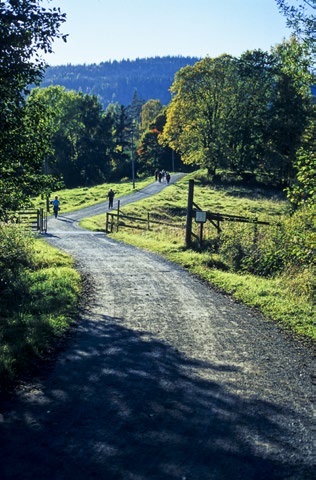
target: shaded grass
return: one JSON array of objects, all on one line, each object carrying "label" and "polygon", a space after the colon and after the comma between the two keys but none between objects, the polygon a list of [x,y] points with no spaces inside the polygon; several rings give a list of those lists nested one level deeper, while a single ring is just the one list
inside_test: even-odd
[{"label": "shaded grass", "polygon": [[74,320],[78,306],[78,300],[81,289],[81,279],[79,273],[74,269],[73,260],[67,255],[39,240],[35,240],[34,247],[34,255],[30,266],[22,272],[15,284],[11,285],[13,300],[7,303],[6,308],[1,311],[0,321],[0,388],[5,389],[11,386],[20,375],[28,371],[40,360],[46,357],[56,346],[59,340],[69,329]]}]

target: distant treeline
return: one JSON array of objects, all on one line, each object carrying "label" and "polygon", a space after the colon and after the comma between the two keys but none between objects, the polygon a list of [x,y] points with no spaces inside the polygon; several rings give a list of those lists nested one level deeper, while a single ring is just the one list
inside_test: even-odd
[{"label": "distant treeline", "polygon": [[68,90],[80,91],[85,94],[97,96],[104,109],[111,103],[117,103],[121,105],[130,105],[135,91],[139,99],[146,101],[150,99],[159,99],[163,105],[169,104],[171,97],[169,90],[173,82],[175,73],[187,65],[193,65],[201,59],[195,57],[167,56],[132,60],[111,61],[87,65],[74,65],[70,64],[59,66],[48,67],[41,85],[43,87],[59,85],[63,86]]}]

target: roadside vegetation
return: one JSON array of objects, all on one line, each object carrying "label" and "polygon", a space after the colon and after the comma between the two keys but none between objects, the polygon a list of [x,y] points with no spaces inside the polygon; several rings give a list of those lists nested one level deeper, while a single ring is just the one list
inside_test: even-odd
[{"label": "roadside vegetation", "polygon": [[41,360],[46,358],[69,329],[76,316],[78,308],[78,300],[81,289],[81,279],[79,274],[75,269],[71,257],[51,247],[41,240],[36,238],[16,225],[0,224],[0,294],[1,298],[0,321],[0,391],[11,386],[18,377],[27,372]]},{"label": "roadside vegetation", "polygon": [[[127,205],[122,209],[123,214],[145,218],[150,211],[150,218],[167,223],[174,223],[178,228],[153,224],[150,230],[144,229],[144,223],[124,220],[129,227],[120,227],[118,231],[114,230],[111,236],[116,239],[157,253],[174,262],[179,264],[211,285],[230,295],[235,299],[257,309],[265,316],[279,322],[291,331],[304,336],[315,339],[316,334],[313,301],[315,282],[313,271],[313,222],[312,211],[306,208],[290,215],[290,206],[284,195],[276,191],[235,185],[225,186],[210,184],[207,180],[206,171],[199,171],[187,176],[176,184],[168,187],[158,195],[133,204]],[[185,230],[188,183],[189,178],[195,178],[194,202],[201,208],[212,212],[244,216],[262,221],[268,221],[270,225],[223,222],[221,226],[222,231],[219,236],[215,227],[208,222],[204,225],[202,246],[196,241],[193,249],[186,249],[185,244]],[[105,214],[83,220],[82,226],[95,230],[104,231],[105,221]],[[193,222],[197,236],[199,227]]]}]

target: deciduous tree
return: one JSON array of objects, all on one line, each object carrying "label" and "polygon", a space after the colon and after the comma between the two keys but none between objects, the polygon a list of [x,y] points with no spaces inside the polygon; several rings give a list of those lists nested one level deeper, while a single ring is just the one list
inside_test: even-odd
[{"label": "deciduous tree", "polygon": [[31,84],[38,82],[42,76],[45,68],[45,62],[41,55],[52,51],[53,40],[61,36],[59,30],[61,25],[65,20],[65,16],[58,8],[45,9],[39,0],[7,0],[0,2],[0,144],[0,216],[4,215],[7,210],[18,208],[29,197],[30,193],[37,194],[41,188],[41,171],[43,158],[47,152],[47,146],[43,144],[43,151],[40,147],[39,130],[31,128],[30,111],[26,114],[25,107],[25,97]]}]

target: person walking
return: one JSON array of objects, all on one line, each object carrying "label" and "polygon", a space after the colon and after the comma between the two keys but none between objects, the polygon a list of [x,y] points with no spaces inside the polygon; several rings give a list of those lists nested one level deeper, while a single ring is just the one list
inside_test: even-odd
[{"label": "person walking", "polygon": [[58,216],[58,212],[60,209],[59,204],[60,206],[60,202],[57,195],[56,197],[55,195],[55,199],[50,203],[53,205],[53,210],[55,218],[59,217]]},{"label": "person walking", "polygon": [[108,209],[113,208],[113,201],[115,194],[115,192],[111,189],[113,188],[111,188],[108,193],[109,204]]}]

